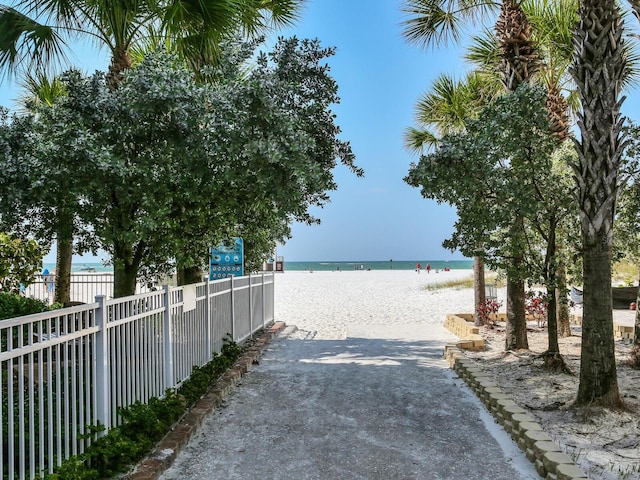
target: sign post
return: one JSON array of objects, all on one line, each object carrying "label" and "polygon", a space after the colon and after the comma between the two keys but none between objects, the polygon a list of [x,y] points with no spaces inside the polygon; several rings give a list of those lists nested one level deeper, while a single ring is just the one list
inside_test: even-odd
[{"label": "sign post", "polygon": [[231,247],[221,243],[218,247],[210,248],[210,266],[209,275],[210,281],[226,278],[230,276],[244,276],[243,242],[242,238],[234,238],[234,243]]}]

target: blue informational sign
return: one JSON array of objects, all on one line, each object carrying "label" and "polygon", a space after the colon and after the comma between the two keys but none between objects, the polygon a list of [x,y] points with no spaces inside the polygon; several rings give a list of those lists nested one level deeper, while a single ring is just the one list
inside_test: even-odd
[{"label": "blue informational sign", "polygon": [[234,238],[234,245],[230,246],[222,244],[215,248],[210,248],[210,279],[211,281],[232,276],[243,276],[244,272],[243,261],[243,242],[242,238]]}]

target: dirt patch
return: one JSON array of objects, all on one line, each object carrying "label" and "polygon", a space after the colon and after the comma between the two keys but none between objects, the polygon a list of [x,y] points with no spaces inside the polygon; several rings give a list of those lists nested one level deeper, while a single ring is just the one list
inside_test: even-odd
[{"label": "dirt patch", "polygon": [[[543,368],[543,359],[538,356],[548,348],[547,329],[531,322],[528,333],[529,351],[504,352],[504,323],[499,323],[495,329],[481,328],[480,333],[485,338],[486,350],[481,352],[466,352],[467,357],[476,359],[479,366],[493,378],[521,406],[527,409],[543,428],[582,469],[593,479],[611,480],[628,479],[640,479],[640,370],[634,370],[628,364],[631,347],[630,341],[616,340],[615,348],[617,361],[618,381],[621,394],[627,407],[627,411],[611,411],[597,408],[577,409],[571,406],[578,390],[581,341],[581,328],[577,325],[572,326],[572,337],[559,339],[561,353],[574,374],[552,374]],[[626,317],[622,323],[629,323]]]}]

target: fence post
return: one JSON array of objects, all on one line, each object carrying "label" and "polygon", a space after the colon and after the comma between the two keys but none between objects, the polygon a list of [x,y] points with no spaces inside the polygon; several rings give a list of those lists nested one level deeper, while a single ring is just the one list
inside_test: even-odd
[{"label": "fence post", "polygon": [[206,288],[205,299],[205,310],[206,328],[207,362],[211,361],[213,348],[212,347],[212,342],[213,320],[211,315],[210,300],[210,280],[207,276],[205,287]]},{"label": "fence post", "polygon": [[105,430],[98,435],[103,436],[111,427],[110,410],[111,412],[110,397],[110,356],[108,340],[106,300],[106,296],[100,295],[94,298],[99,305],[96,311],[96,325],[99,329],[96,333],[96,418],[97,422],[104,426]]},{"label": "fence post", "polygon": [[231,336],[234,343],[237,339],[236,340],[235,327],[235,315],[234,282],[234,276],[230,276],[231,290],[230,296],[231,300]]},{"label": "fence post", "polygon": [[266,318],[265,313],[265,275],[263,271],[262,276],[261,294],[262,302],[262,328],[264,329],[266,325],[265,318]]},{"label": "fence post", "polygon": [[163,285],[164,295],[164,306],[163,325],[164,349],[165,383],[164,390],[173,388],[174,384],[174,368],[173,361],[172,338],[171,313],[171,306],[170,285]]},{"label": "fence post", "polygon": [[253,338],[253,322],[254,318],[253,307],[253,298],[252,289],[253,291],[252,279],[251,274],[248,275],[249,285],[249,305],[250,327],[250,338]]}]

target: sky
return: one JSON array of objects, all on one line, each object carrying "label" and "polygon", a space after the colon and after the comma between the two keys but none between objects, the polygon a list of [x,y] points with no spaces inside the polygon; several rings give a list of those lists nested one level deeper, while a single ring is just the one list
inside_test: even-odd
[{"label": "sky", "polygon": [[[402,22],[407,18],[401,10],[402,0],[307,0],[299,21],[293,26],[276,34],[287,37],[319,39],[323,47],[336,47],[337,53],[328,60],[332,75],[338,85],[341,103],[332,107],[342,131],[340,138],[350,142],[356,157],[356,164],[365,170],[365,178],[359,178],[340,165],[333,171],[339,189],[330,193],[331,202],[322,209],[311,210],[321,221],[321,225],[292,224],[292,238],[278,248],[277,254],[289,261],[451,260],[464,258],[459,252],[452,253],[442,247],[442,242],[452,233],[456,215],[454,208],[422,198],[419,190],[403,182],[411,163],[419,159],[403,146],[403,135],[406,128],[414,124],[415,106],[421,95],[428,91],[435,78],[444,72],[461,78],[467,68],[462,58],[462,49],[455,47],[425,50],[407,43],[402,36]],[[72,57],[87,72],[107,67],[107,56],[88,45],[79,45]],[[4,82],[0,87],[0,105],[11,106],[11,99],[18,97],[17,88]]]},{"label": "sky", "polygon": [[334,171],[339,190],[331,192],[331,202],[322,209],[312,210],[321,220],[320,226],[292,225],[293,238],[276,252],[287,260],[370,260],[459,259],[464,257],[441,248],[442,241],[450,235],[456,217],[454,209],[422,198],[418,189],[410,187],[403,181],[411,162],[418,158],[403,147],[403,134],[406,128],[414,124],[414,106],[435,78],[443,72],[456,73],[465,71],[463,63],[455,50],[437,52],[427,51],[408,44],[402,37],[402,22],[405,18],[399,0],[309,0],[302,15],[302,20],[293,28],[281,33],[285,36],[295,35],[301,38],[318,38],[324,46],[336,46],[336,54],[329,59],[331,74],[337,81],[341,103],[335,106],[336,122],[342,129],[341,138],[350,142],[356,157],[356,164],[365,170],[365,178],[358,178],[341,165]]}]

